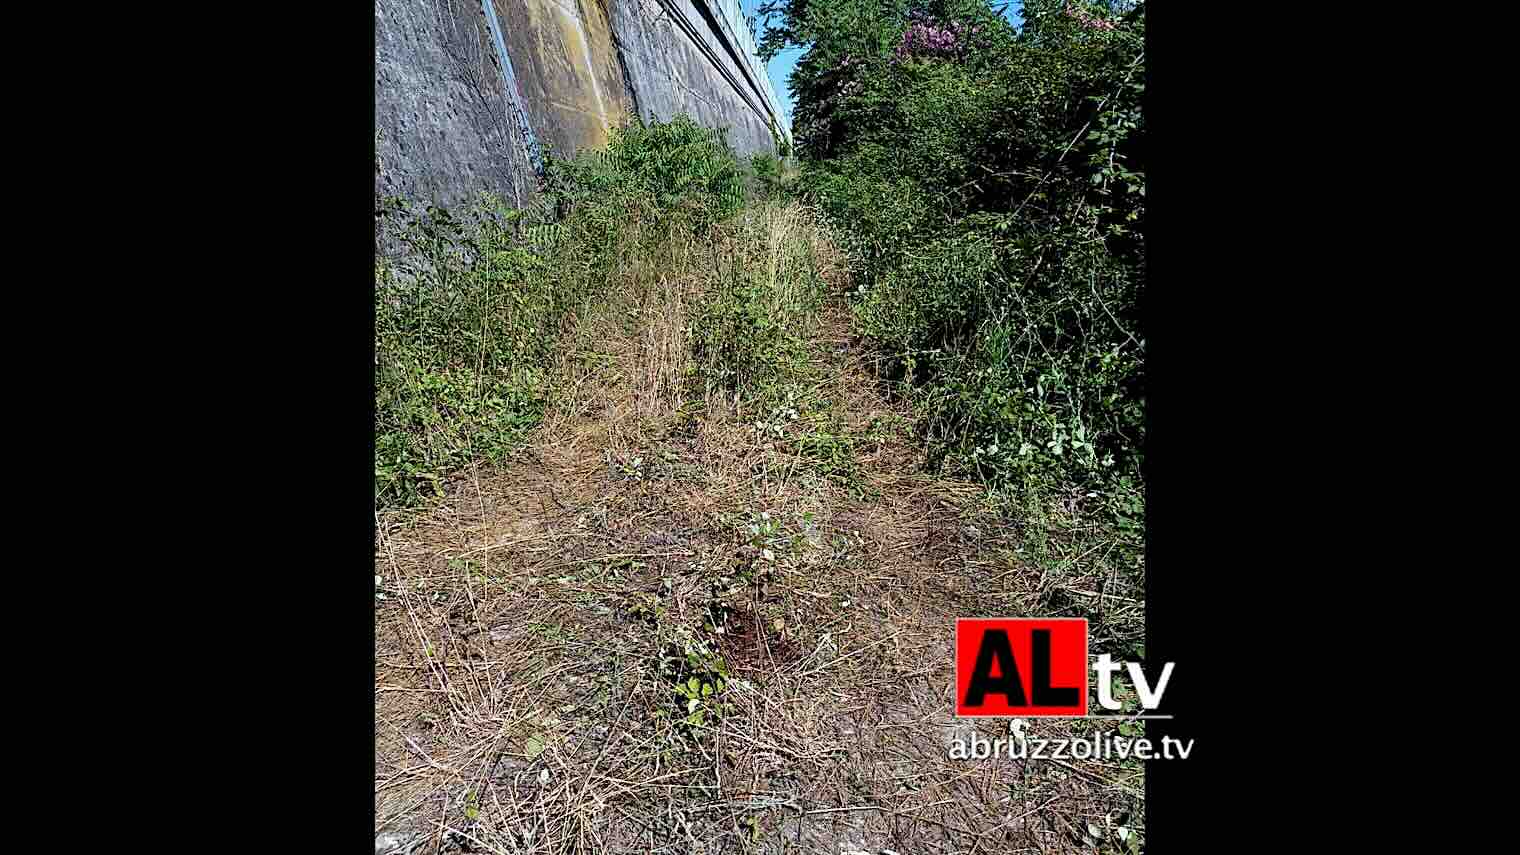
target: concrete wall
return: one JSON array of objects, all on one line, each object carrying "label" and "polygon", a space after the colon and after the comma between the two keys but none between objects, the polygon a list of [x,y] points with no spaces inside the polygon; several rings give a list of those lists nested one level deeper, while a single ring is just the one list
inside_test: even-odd
[{"label": "concrete wall", "polygon": [[504,29],[505,46],[511,57],[525,105],[541,142],[562,156],[581,149],[606,145],[608,125],[619,122],[632,108],[632,97],[626,88],[618,53],[615,48],[606,10],[594,0],[493,0]]},{"label": "concrete wall", "polygon": [[479,3],[414,0],[376,0],[376,196],[400,195],[415,200],[454,204],[481,189],[493,189],[515,204],[525,201],[535,183],[528,127],[507,87],[487,22]]},{"label": "concrete wall", "polygon": [[790,131],[761,66],[752,49],[743,47],[718,3],[707,0],[613,0],[614,29],[621,35],[621,52],[642,115],[667,119],[684,111],[706,126],[729,128],[728,140],[742,156],[775,148],[770,129],[773,116],[781,133],[789,139]]},{"label": "concrete wall", "polygon": [[376,196],[400,195],[419,203],[458,204],[489,188],[513,205],[523,205],[536,187],[538,161],[545,147],[562,156],[607,143],[607,128],[624,123],[631,113],[667,120],[684,111],[706,126],[728,128],[728,140],[741,155],[774,148],[771,124],[788,140],[791,132],[744,25],[737,0],[376,0]]}]

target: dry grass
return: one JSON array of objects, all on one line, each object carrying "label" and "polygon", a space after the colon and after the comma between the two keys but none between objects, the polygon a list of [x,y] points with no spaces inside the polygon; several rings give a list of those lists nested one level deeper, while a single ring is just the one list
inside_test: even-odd
[{"label": "dry grass", "polygon": [[[413,852],[567,853],[572,852],[1094,852],[1086,826],[1141,825],[1143,782],[1139,768],[1078,761],[950,761],[946,745],[960,726],[952,716],[953,618],[1038,603],[1050,575],[1016,561],[1021,532],[975,486],[926,476],[904,415],[879,393],[867,359],[852,342],[846,309],[831,301],[812,330],[806,381],[813,405],[779,432],[756,430],[757,413],[694,382],[684,326],[713,271],[781,254],[799,241],[815,241],[815,265],[838,292],[844,266],[796,206],[764,206],[746,228],[772,238],[758,245],[727,232],[711,243],[673,242],[661,256],[628,260],[612,301],[584,313],[566,337],[555,408],[530,445],[503,471],[472,470],[426,515],[380,519],[376,564],[386,598],[376,608],[376,830],[401,832]],[[706,645],[729,666],[721,715],[689,727],[661,657],[674,645]],[[822,457],[805,438],[837,428],[848,458]],[[759,544],[747,527],[766,513],[780,530]],[[1035,720],[1029,731],[1054,735],[1082,724]],[[726,595],[717,579],[755,575]]]}]

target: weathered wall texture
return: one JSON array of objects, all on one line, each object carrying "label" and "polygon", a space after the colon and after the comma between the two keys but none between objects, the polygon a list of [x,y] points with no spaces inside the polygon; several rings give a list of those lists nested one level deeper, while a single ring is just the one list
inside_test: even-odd
[{"label": "weathered wall texture", "polygon": [[632,98],[625,86],[619,56],[615,48],[606,11],[594,0],[494,0],[504,31],[504,37],[531,120],[541,142],[561,156],[606,144],[608,126],[619,123],[632,109]]},{"label": "weathered wall texture", "polygon": [[400,195],[413,200],[454,204],[482,189],[491,189],[515,204],[525,201],[534,184],[530,144],[508,91],[480,2],[405,0],[376,0],[376,196]]},{"label": "weathered wall texture", "polygon": [[758,92],[742,50],[727,39],[720,23],[725,18],[704,0],[613,0],[612,23],[621,40],[620,52],[642,115],[668,119],[683,111],[708,127],[728,127],[728,140],[741,155],[774,148],[767,118],[767,101],[760,92],[769,92],[768,80],[761,75]]},{"label": "weathered wall texture", "polygon": [[667,120],[684,111],[706,126],[728,128],[728,140],[741,155],[774,148],[771,124],[787,139],[791,136],[735,0],[376,0],[376,67],[377,197],[399,195],[420,203],[457,204],[488,188],[513,205],[523,205],[536,187],[539,160],[545,148],[562,157],[607,143],[607,128],[624,123],[631,113]]}]

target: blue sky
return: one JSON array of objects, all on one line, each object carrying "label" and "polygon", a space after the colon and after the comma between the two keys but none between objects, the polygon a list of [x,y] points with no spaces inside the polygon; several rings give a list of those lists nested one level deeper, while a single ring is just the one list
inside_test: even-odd
[{"label": "blue sky", "polygon": [[[768,64],[767,72],[774,90],[783,110],[790,120],[793,106],[787,83],[787,79],[796,63],[805,51],[802,47],[782,52]],[[1022,24],[1022,0],[994,0],[994,4],[1007,3],[1003,16],[1016,26]],[[746,16],[754,15],[756,10],[766,0],[740,0],[740,5]],[[764,31],[764,20],[757,25],[757,39]]]}]

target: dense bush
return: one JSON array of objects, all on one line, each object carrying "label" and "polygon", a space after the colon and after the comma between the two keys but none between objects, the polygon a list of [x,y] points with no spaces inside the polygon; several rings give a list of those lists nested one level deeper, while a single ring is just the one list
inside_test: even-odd
[{"label": "dense bush", "polygon": [[541,418],[550,392],[545,378],[562,326],[589,300],[600,298],[625,262],[677,233],[694,234],[735,213],[745,204],[745,174],[722,137],[682,117],[667,123],[634,123],[613,133],[608,149],[547,163],[544,190],[534,211],[509,210],[487,195],[464,216],[436,208],[416,211],[403,200],[384,200],[383,222],[404,249],[397,260],[378,259],[375,290],[376,500],[379,507],[406,505],[441,489],[446,478],[470,461],[501,459]]},{"label": "dense bush", "polygon": [[720,133],[703,128],[682,114],[669,122],[645,122],[634,116],[626,127],[613,129],[608,148],[585,153],[573,160],[551,160],[547,168],[547,194],[563,217],[578,209],[588,209],[601,214],[619,214],[629,208],[641,215],[684,224],[699,230],[738,211],[745,202],[744,175],[733,153]]},{"label": "dense bush", "polygon": [[919,408],[923,429],[940,459],[996,482],[1134,487],[1139,481],[1145,438],[1145,334],[1140,311],[1144,287],[1144,4],[1025,2],[1023,27],[1017,31],[984,0],[786,0],[768,7],[780,16],[761,41],[765,51],[807,45],[791,82],[796,108],[794,131],[804,163],[799,184],[828,213],[857,266],[856,313],[862,331],[891,357],[902,386]]},{"label": "dense bush", "polygon": [[805,335],[815,318],[829,283],[825,279],[834,269],[834,253],[813,213],[794,203],[755,204],[733,221],[730,228],[713,234],[715,262],[703,287],[703,298],[691,322],[692,351],[709,392],[734,393],[754,402],[771,403],[786,391],[780,388],[806,358]]}]

